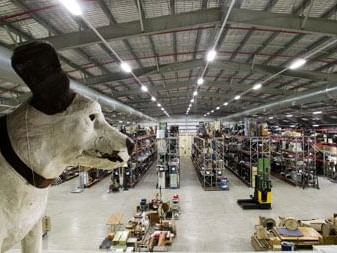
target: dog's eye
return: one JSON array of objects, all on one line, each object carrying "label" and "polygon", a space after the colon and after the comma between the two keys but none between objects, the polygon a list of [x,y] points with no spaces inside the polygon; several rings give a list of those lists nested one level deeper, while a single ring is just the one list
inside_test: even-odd
[{"label": "dog's eye", "polygon": [[90,120],[93,121],[95,120],[96,116],[94,114],[90,114],[92,115],[89,115]]}]

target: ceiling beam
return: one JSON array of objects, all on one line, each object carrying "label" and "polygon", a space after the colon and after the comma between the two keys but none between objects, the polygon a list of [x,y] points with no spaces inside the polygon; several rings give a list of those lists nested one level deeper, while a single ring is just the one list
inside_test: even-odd
[{"label": "ceiling beam", "polygon": [[232,118],[246,117],[245,116],[260,112],[271,112],[271,111],[275,112],[280,109],[289,107],[290,108],[294,106],[300,106],[304,104],[318,102],[323,101],[328,104],[330,100],[335,104],[335,98],[337,95],[337,84],[332,84],[322,88],[312,89],[309,91],[304,92],[299,94],[281,98],[281,100],[273,101],[271,103],[267,103],[260,106],[254,107],[244,111],[227,116],[222,119],[226,120]]},{"label": "ceiling beam", "polygon": [[[199,94],[203,94],[207,89],[212,88],[221,89],[226,92],[231,91],[237,91],[235,92],[245,91],[253,86],[247,84],[233,83],[229,86],[229,82],[219,80],[221,81],[209,81],[200,87],[200,91]],[[171,92],[171,96],[175,96],[176,93],[173,91],[176,89],[184,89],[183,93],[181,94],[183,98],[184,97],[188,96],[188,92],[194,90],[193,83],[190,79],[186,81],[174,81],[166,82],[167,86],[161,86],[162,89],[160,89],[160,86],[156,86],[157,92],[161,93],[165,93],[169,91]],[[284,89],[276,88],[265,87],[259,91],[254,91],[255,94],[259,94],[260,91],[266,94],[281,95],[287,95],[294,94],[295,91],[288,91]],[[140,94],[138,90],[127,90],[114,93],[114,97],[122,97],[136,95]],[[167,97],[162,95],[157,98],[160,99],[164,99]]]},{"label": "ceiling beam", "polygon": [[[31,36],[32,35],[24,31],[19,28],[18,28],[13,24],[7,23],[3,21],[0,20],[0,25],[5,26],[12,32],[22,38],[26,39],[27,41],[34,40],[36,39]],[[87,75],[88,76],[93,76],[90,72],[85,69],[82,68],[76,64],[71,61],[60,54],[59,55],[60,60],[76,70],[78,70]],[[24,8],[24,6],[19,6],[20,8]],[[5,47],[8,48],[7,44]]]},{"label": "ceiling beam", "polygon": [[[217,104],[220,105],[230,98],[231,98],[236,94],[237,90],[227,90],[229,91],[223,93],[207,91],[199,91],[198,96],[195,100],[198,101],[202,101],[205,99],[212,99],[217,100]],[[161,99],[183,99],[188,103],[190,102],[189,99],[186,99],[187,94],[185,90],[181,92],[173,92],[171,93],[167,96],[161,96]],[[240,101],[259,102],[260,102],[264,99],[263,98],[253,97],[244,96]],[[143,103],[147,103],[148,105],[153,107],[154,105],[153,103],[149,103],[149,100],[145,101],[147,100],[141,99],[143,100],[132,100],[128,102],[128,104],[139,103],[139,102]],[[167,105],[168,103],[164,104]]]},{"label": "ceiling beam", "polygon": [[[124,72],[118,71],[120,72],[115,72],[107,75],[103,75],[89,78],[85,79],[82,79],[81,82],[84,83],[89,86],[94,85],[110,82],[116,81],[120,81],[131,78],[133,77],[129,74]],[[148,74],[146,73],[151,73],[157,71],[157,67],[144,67],[146,68],[142,68],[133,70],[133,73],[137,76],[142,76]]]},{"label": "ceiling beam", "polygon": [[[32,18],[42,26],[50,32],[51,32],[56,35],[60,35],[63,34],[62,30],[48,22],[48,20],[37,14],[33,13],[31,14]],[[83,50],[79,48],[78,47],[77,52],[78,54],[89,62],[91,62],[96,65],[96,66],[102,70],[102,72],[106,74],[111,72],[106,68],[106,67],[99,64],[99,62],[92,58]],[[13,3],[17,6],[21,8],[26,11],[30,11],[30,7],[27,5],[21,0],[12,0]],[[76,19],[73,19],[78,23],[80,22]]]},{"label": "ceiling beam", "polygon": [[[213,102],[208,102],[210,103],[199,103],[191,108],[191,112],[198,113],[205,113],[210,110],[215,109],[213,108],[217,106],[217,104]],[[175,113],[185,113],[188,103],[183,101],[181,102],[177,102],[174,104],[170,105],[170,110]],[[223,112],[230,111],[235,114],[235,111],[239,111],[245,109],[250,109],[248,108],[252,105],[245,104],[245,105],[239,104],[241,105],[234,105],[226,107],[222,107],[221,110],[215,112]],[[143,107],[140,106],[141,109],[146,112],[148,111],[152,112],[157,111],[161,111],[160,108],[156,109],[148,105],[144,105]]]},{"label": "ceiling beam", "polygon": [[[222,18],[223,12],[222,8],[209,8],[209,9],[177,14],[144,19],[145,32],[140,31],[140,21],[135,21],[117,24],[113,24],[98,28],[98,31],[108,40],[120,40],[137,36],[144,36],[164,32],[168,32],[190,27],[213,24],[219,24]],[[337,21],[320,18],[316,18],[308,17],[305,28],[301,28],[303,18],[295,14],[283,14],[264,11],[259,11],[247,9],[238,9],[234,8],[232,11],[228,21],[229,24],[242,24],[257,27],[266,27],[274,29],[279,29],[304,33],[312,33],[330,36],[337,36]],[[81,47],[87,45],[100,43],[100,41],[92,31],[88,30],[76,32],[45,38],[43,39],[50,41],[57,49],[61,50],[71,48]]]},{"label": "ceiling beam", "polygon": [[[267,74],[273,74],[278,72],[285,68],[281,67],[275,66],[270,66],[255,64],[253,68],[251,64],[245,63],[232,62],[224,61],[217,61],[210,63],[209,67],[216,69],[223,69],[235,71],[245,72],[252,73],[257,72]],[[193,69],[204,66],[204,62],[203,58],[198,60],[186,61],[182,62],[164,65],[160,66],[159,73],[156,66],[148,67],[141,69],[134,70],[134,73],[138,76],[150,75],[153,74],[175,72],[180,70]],[[281,75],[290,77],[301,78],[316,81],[322,81],[337,82],[337,74],[329,73],[324,73],[316,71],[294,70],[289,70],[282,73]],[[94,85],[102,83],[115,81],[119,81],[123,79],[129,78],[132,76],[122,73],[119,72],[96,77],[92,77],[81,81],[89,85]]]}]

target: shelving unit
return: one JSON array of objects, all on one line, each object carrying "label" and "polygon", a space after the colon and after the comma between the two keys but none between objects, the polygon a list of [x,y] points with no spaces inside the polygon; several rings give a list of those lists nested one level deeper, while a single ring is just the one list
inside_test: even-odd
[{"label": "shelving unit", "polygon": [[168,158],[168,171],[169,181],[168,179],[169,185],[168,183],[169,188],[179,188],[180,186],[180,166],[179,145],[179,137],[177,136],[171,136],[167,138],[167,145],[168,145],[167,149],[168,153],[167,152]]},{"label": "shelving unit", "polygon": [[194,137],[193,143],[192,146],[192,154],[191,159],[199,179],[203,187],[207,187],[206,174],[206,170],[207,166],[206,161],[205,142],[207,142],[203,139],[199,137]]},{"label": "shelving unit", "polygon": [[130,179],[128,183],[128,187],[134,187],[148,170],[152,167],[157,158],[157,154],[156,135],[147,135],[145,136],[141,136],[134,138],[135,148],[134,152],[131,157],[131,165],[128,169]]},{"label": "shelving unit", "polygon": [[86,171],[83,172],[84,177],[83,178],[83,187],[85,188],[89,188],[101,181],[105,178],[112,174],[112,170],[99,169],[95,168],[91,168],[90,170]]},{"label": "shelving unit", "polygon": [[200,182],[204,190],[222,190],[219,186],[220,181],[224,175],[224,163],[223,159],[224,153],[224,139],[222,138],[205,139],[198,137],[194,137],[194,141],[192,145],[192,161]]},{"label": "shelving unit", "polygon": [[323,175],[327,177],[335,182],[337,182],[337,144],[327,143],[320,143],[315,145],[315,149],[320,156],[317,157],[316,161],[322,164],[323,170]]},{"label": "shelving unit", "polygon": [[180,168],[179,139],[179,128],[173,127],[173,132],[170,131],[168,134],[168,137],[163,136],[157,140],[158,146],[158,152],[157,173],[158,179],[157,183],[157,187],[166,188],[176,189],[180,187],[180,175],[181,177]]},{"label": "shelving unit", "polygon": [[216,185],[217,187],[224,174],[224,138],[222,137],[216,137],[212,139],[212,149],[213,153],[212,156],[212,160],[214,164],[215,175]]},{"label": "shelving unit", "polygon": [[286,136],[278,137],[279,136],[270,137],[273,139],[272,166],[272,175],[289,183],[295,186],[319,188],[317,175],[316,170],[316,154],[315,145],[316,141],[315,137],[305,136],[304,135],[296,137],[290,136],[284,137]]},{"label": "shelving unit", "polygon": [[70,180],[78,176],[79,176],[79,169],[77,165],[76,167],[70,166],[72,167],[67,167],[60,176],[56,179],[55,180],[52,185],[58,185]]},{"label": "shelving unit", "polygon": [[254,187],[254,178],[257,173],[258,158],[270,158],[270,138],[266,137],[256,137],[234,136],[226,136],[224,139],[224,154],[225,166],[243,182],[248,186]]}]

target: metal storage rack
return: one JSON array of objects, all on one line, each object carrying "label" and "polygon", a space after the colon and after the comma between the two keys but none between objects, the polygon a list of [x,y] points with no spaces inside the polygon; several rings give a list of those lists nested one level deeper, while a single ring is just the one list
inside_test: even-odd
[{"label": "metal storage rack", "polygon": [[168,162],[169,184],[169,188],[179,188],[180,186],[180,175],[181,177],[180,170],[180,164],[179,143],[179,136],[169,136],[171,137],[167,137],[167,143],[168,147],[167,148]]},{"label": "metal storage rack", "polygon": [[[172,136],[170,137],[162,138],[158,140],[161,146],[158,154],[158,158],[157,167],[163,169],[162,173],[165,175],[165,188],[180,188],[180,179],[181,175],[180,170],[180,166],[179,143],[179,136]],[[159,178],[159,173],[158,176]]]},{"label": "metal storage rack", "polygon": [[134,139],[136,146],[135,150],[131,157],[131,168],[128,168],[130,175],[130,179],[128,183],[130,187],[134,187],[142,177],[152,166],[156,162],[157,158],[157,154],[156,135],[147,135],[145,136],[141,136]]},{"label": "metal storage rack", "polygon": [[215,166],[214,171],[215,169],[215,177],[216,185],[214,186],[218,186],[218,184],[223,176],[224,176],[224,137],[216,137],[212,139],[212,151],[213,149],[212,159]]},{"label": "metal storage rack", "polygon": [[322,163],[323,169],[323,175],[327,177],[332,180],[336,181],[337,179],[337,146],[336,144],[332,144],[322,143],[323,144],[318,144],[315,146],[315,150],[320,153],[322,154],[321,158],[316,158],[316,161],[320,161]]},{"label": "metal storage rack", "polygon": [[206,170],[207,166],[206,162],[205,141],[206,140],[199,137],[194,137],[193,143],[192,146],[192,155],[191,159],[199,179],[203,187],[206,187]]},{"label": "metal storage rack", "polygon": [[225,166],[243,182],[248,186],[254,187],[254,178],[257,173],[258,158],[270,158],[271,155],[270,150],[270,137],[256,137],[234,136],[226,136],[224,139],[224,146],[225,152],[224,156],[225,162]]},{"label": "metal storage rack", "polygon": [[311,137],[302,135],[298,137],[286,136],[288,137],[283,136],[281,137],[277,136],[271,137],[273,140],[275,146],[273,152],[272,175],[289,183],[295,186],[319,188],[317,175],[316,170],[316,154],[315,145],[316,141],[315,137]]},{"label": "metal storage rack", "polygon": [[201,184],[204,190],[220,190],[219,183],[224,174],[224,163],[223,159],[224,155],[224,140],[222,137],[210,139],[205,139],[198,137],[194,137],[194,141],[192,145],[192,161],[198,177]]}]

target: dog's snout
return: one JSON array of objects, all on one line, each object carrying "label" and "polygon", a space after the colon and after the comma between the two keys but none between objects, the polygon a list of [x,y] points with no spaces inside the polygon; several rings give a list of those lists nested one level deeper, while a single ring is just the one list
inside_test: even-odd
[{"label": "dog's snout", "polygon": [[134,149],[135,145],[133,141],[129,138],[126,139],[126,144],[129,156],[130,155],[131,155]]}]

